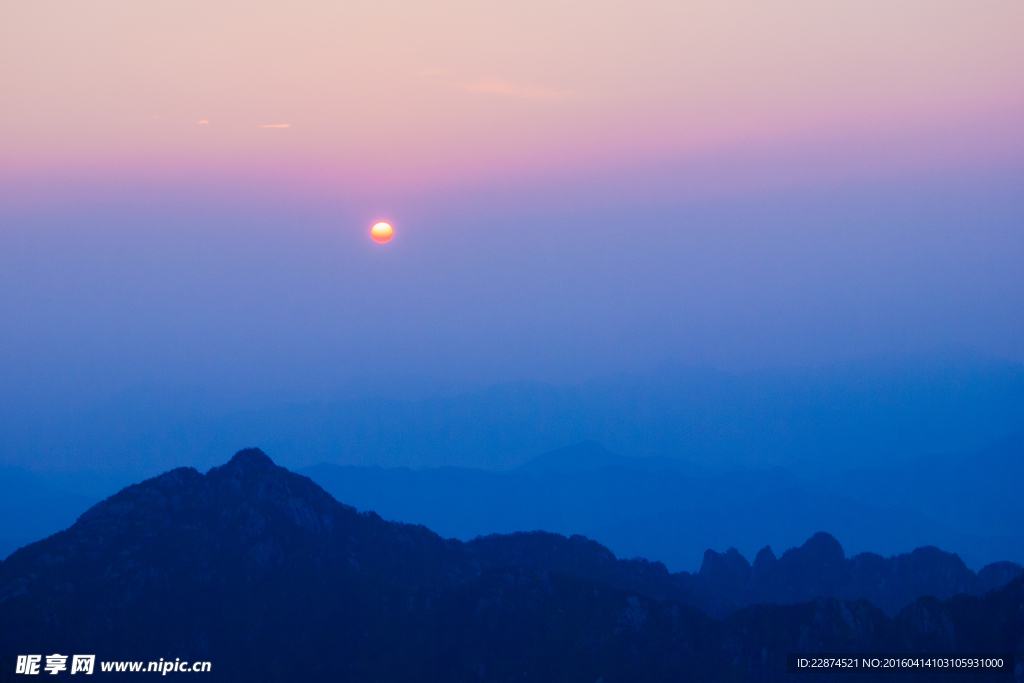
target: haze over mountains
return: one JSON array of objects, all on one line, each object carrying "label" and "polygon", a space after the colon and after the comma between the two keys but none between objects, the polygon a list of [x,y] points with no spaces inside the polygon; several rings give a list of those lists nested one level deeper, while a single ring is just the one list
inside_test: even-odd
[{"label": "haze over mountains", "polygon": [[71,410],[67,399],[29,409],[12,403],[4,412],[0,428],[2,462],[38,470],[92,469],[128,473],[125,483],[181,464],[209,468],[225,453],[247,444],[261,443],[292,468],[330,462],[334,464],[424,467],[456,466],[498,470],[512,469],[546,452],[590,440],[628,457],[662,457],[684,460],[718,472],[747,467],[795,466],[840,471],[854,467],[888,465],[921,456],[977,451],[1024,428],[1024,365],[975,356],[879,358],[814,369],[796,368],[737,373],[667,364],[642,374],[607,377],[571,386],[526,382],[502,384],[452,395],[428,393],[418,398],[388,398],[365,386],[354,398],[305,400],[280,398],[228,400],[208,391],[149,385]]},{"label": "haze over mountains", "polygon": [[[538,530],[595,538],[621,556],[659,559],[673,571],[697,571],[707,549],[738,548],[750,562],[765,544],[780,549],[796,546],[818,530],[829,529],[852,554],[869,551],[893,556],[927,544],[953,550],[974,569],[999,560],[1024,561],[1024,542],[1018,521],[1024,517],[1024,503],[1015,486],[1024,468],[1024,434],[1019,434],[981,452],[926,459],[907,468],[864,469],[817,477],[800,476],[784,468],[738,471],[719,475],[682,461],[660,458],[626,458],[589,441],[552,452],[505,473],[466,468],[391,469],[323,464],[301,470],[338,499],[381,514],[385,519],[425,525],[444,536],[468,540],[480,535]],[[38,476],[10,467],[0,481],[5,503],[0,507],[1,555],[70,525],[96,499],[97,482],[84,482],[85,495],[56,488]]]},{"label": "haze over mountains", "polygon": [[[793,680],[784,672],[787,652],[998,652],[1024,655],[1024,585],[1017,566],[1003,564],[974,574],[953,556],[931,548],[893,559],[862,555],[847,560],[833,538],[823,533],[776,559],[766,549],[750,567],[734,553],[708,553],[699,575],[671,574],[659,563],[620,560],[594,541],[546,534],[491,536],[468,543],[446,541],[424,527],[393,523],[338,503],[313,482],[274,465],[260,450],[248,449],[205,475],[184,467],[128,488],[92,508],[72,528],[20,550],[0,564],[0,680],[12,680],[14,655],[27,652],[95,652],[100,660],[212,660],[215,680],[240,681],[340,677],[350,680],[507,680],[513,677],[575,681],[667,681],[689,676],[705,680]],[[741,606],[767,598],[791,605]],[[1009,670],[983,680],[1007,680]],[[864,598],[876,599],[892,617]]]},{"label": "haze over mountains", "polygon": [[[845,675],[788,675],[787,653],[1000,653],[1010,664],[978,680],[1024,682],[1024,0],[933,2],[467,2],[463,0],[360,2],[35,2],[0,0],[0,232],[0,683],[25,680],[13,662],[94,652],[99,662],[212,661],[211,682],[524,683],[847,683]],[[921,681],[919,674],[857,676],[858,681]],[[72,668],[44,678],[80,681]],[[963,681],[960,671],[922,678]],[[371,227],[390,225],[385,243]]]},{"label": "haze over mountains", "polygon": [[[213,452],[226,453],[245,443],[265,443],[342,500],[392,519],[429,526],[445,536],[468,540],[478,535],[536,529],[595,538],[621,556],[657,558],[673,570],[697,571],[706,548],[737,547],[750,562],[765,544],[780,549],[799,545],[814,532],[827,528],[851,554],[868,551],[892,555],[930,544],[955,552],[974,570],[1001,559],[1022,562],[1024,505],[1013,484],[1024,476],[1024,369],[1014,364],[963,358],[956,362],[865,363],[815,371],[795,370],[744,374],[668,368],[647,375],[613,378],[577,386],[505,385],[453,397],[402,401],[366,398],[332,403],[282,404],[222,415],[196,398],[179,404],[172,393],[150,402],[136,395],[45,429],[4,420],[2,452],[6,461],[33,465],[34,472],[10,466],[0,478],[0,555],[70,525],[89,505],[166,463],[206,466]],[[104,471],[79,472],[72,466],[83,459],[108,466]],[[46,471],[46,463],[63,462],[63,475]]]},{"label": "haze over mountains", "polygon": [[621,556],[656,558],[675,571],[699,568],[704,549],[738,547],[749,560],[766,544],[785,549],[799,544],[817,530],[828,529],[852,552],[902,553],[927,544],[954,550],[974,568],[1000,560],[1024,561],[1024,502],[1015,483],[1024,478],[1024,432],[980,452],[920,459],[899,467],[863,468],[817,476],[800,476],[784,468],[711,474],[684,462],[657,458],[624,458],[590,442],[546,454],[511,472],[498,473],[461,468],[428,469],[345,467],[324,464],[300,470],[338,498],[391,519],[426,525],[444,535],[468,540],[478,535],[536,529],[594,537]]}]

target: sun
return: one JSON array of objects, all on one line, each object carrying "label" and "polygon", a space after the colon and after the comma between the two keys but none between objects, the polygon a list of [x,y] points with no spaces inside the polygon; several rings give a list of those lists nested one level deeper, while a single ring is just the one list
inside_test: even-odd
[{"label": "sun", "polygon": [[392,226],[386,222],[377,222],[371,229],[371,236],[374,241],[382,244],[391,240],[394,232]]}]

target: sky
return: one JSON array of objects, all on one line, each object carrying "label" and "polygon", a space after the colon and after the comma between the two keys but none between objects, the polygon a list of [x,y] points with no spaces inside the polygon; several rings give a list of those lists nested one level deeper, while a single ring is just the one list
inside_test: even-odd
[{"label": "sky", "polygon": [[1024,11],[1014,0],[844,3],[828,6],[806,0],[777,2],[660,2],[626,3],[326,2],[8,2],[3,7],[4,172],[27,181],[100,177],[111,183],[141,176],[153,182],[194,178],[244,185],[256,179],[316,188],[327,195],[366,195],[383,204],[413,194],[479,189],[561,175],[602,175],[629,167],[696,162],[728,165],[728,171],[696,192],[728,191],[783,182],[806,183],[827,169],[837,177],[1020,160],[1024,48],[1019,40]]},{"label": "sky", "polygon": [[[54,411],[146,383],[311,396],[352,386],[367,391],[439,390],[523,379],[564,382],[650,369],[667,360],[736,370],[830,364],[870,355],[975,352],[1024,363],[1024,6],[1017,0],[905,2],[451,2],[72,2],[11,0],[0,5],[0,400],[7,410]],[[368,228],[379,219],[393,222],[396,238],[385,246],[371,242]]]},{"label": "sky", "polygon": [[[621,455],[681,458],[705,473],[783,466],[800,475],[816,496],[823,477],[868,468],[946,463],[932,485],[879,497],[874,480],[854,477],[837,493],[880,508],[858,520],[863,539],[878,539],[876,519],[892,519],[893,551],[937,543],[964,556],[1015,559],[1017,497],[964,494],[954,516],[945,495],[1019,469],[1024,381],[1024,7],[1020,0],[724,0],[475,0],[373,0],[274,2],[263,0],[3,0],[0,4],[0,482],[28,501],[32,481],[45,483],[34,505],[0,509],[0,552],[65,526],[92,500],[176,466],[218,466],[240,448],[258,446],[291,470],[322,462],[364,466],[510,470],[546,452],[591,439]],[[705,542],[785,548],[748,524],[741,490],[730,522],[748,533]],[[951,533],[922,535],[897,522],[913,507],[943,511]],[[377,245],[369,230],[379,220],[394,225],[394,239]],[[765,517],[794,532],[784,504]],[[61,508],[46,486],[73,493]],[[813,507],[797,508],[796,517],[819,518]],[[705,539],[686,547],[699,558]]]}]

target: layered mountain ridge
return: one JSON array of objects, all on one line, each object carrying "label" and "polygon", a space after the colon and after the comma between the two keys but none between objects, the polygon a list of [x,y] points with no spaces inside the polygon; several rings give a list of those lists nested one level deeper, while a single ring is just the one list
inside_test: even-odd
[{"label": "layered mountain ridge", "polygon": [[[835,540],[823,534],[772,561],[767,550],[750,565],[730,553],[709,553],[699,574],[673,575],[657,562],[621,560],[592,540],[539,533],[484,537],[467,543],[443,539],[424,527],[390,522],[339,503],[309,479],[278,467],[262,452],[251,448],[205,474],[182,468],[125,489],[90,509],[71,528],[15,552],[0,567],[0,680],[12,680],[13,656],[27,652],[96,652],[101,659],[191,658],[215,662],[215,680],[278,680],[330,675],[349,680],[507,680],[525,673],[541,680],[674,680],[684,675],[723,680],[783,680],[788,651],[1018,651],[1024,650],[1024,588],[1019,576],[1000,589],[973,597],[1013,566],[975,574],[937,550],[903,559],[847,560]],[[783,590],[771,582],[787,566],[809,566],[800,553],[842,565],[842,591],[869,565],[890,584],[903,575],[921,576],[922,562],[939,557],[945,564],[932,573],[934,584],[962,594],[946,602],[923,596],[891,618],[870,602],[817,595],[800,604],[746,606],[720,621],[693,606],[695,593],[726,597],[728,613],[761,590]],[[797,601],[814,587],[791,591]]]},{"label": "layered mountain ridge", "polygon": [[802,546],[788,550],[777,559],[769,546],[762,549],[752,565],[733,548],[722,554],[708,549],[699,573],[671,573],[659,562],[637,559],[617,559],[608,549],[582,536],[565,537],[541,532],[482,537],[466,544],[491,566],[528,566],[590,578],[657,599],[668,599],[699,608],[713,617],[723,618],[744,607],[761,603],[791,604],[828,596],[845,600],[866,599],[891,617],[922,595],[946,599],[958,594],[981,595],[1003,586],[1022,574],[1021,566],[1011,562],[992,563],[975,574],[956,555],[928,546],[907,554],[886,558],[867,552],[847,559],[839,542],[826,532],[818,532]]},{"label": "layered mountain ridge", "polygon": [[598,540],[618,556],[656,558],[674,572],[699,570],[705,549],[737,548],[751,563],[766,543],[778,550],[799,546],[816,532],[826,530],[840,539],[851,556],[868,551],[887,556],[907,553],[917,547],[932,546],[956,551],[972,570],[1004,559],[1024,564],[1024,536],[1015,520],[1024,519],[1024,500],[1013,485],[1024,473],[1024,435],[1024,431],[978,452],[925,459],[908,468],[863,469],[819,476],[781,467],[713,473],[681,460],[622,456],[594,442],[583,442],[547,453],[512,471],[494,472],[468,468],[419,469],[341,466],[325,463],[300,470],[337,498],[360,509],[372,509],[388,519],[423,524],[442,535],[471,541],[475,536],[539,529]]}]

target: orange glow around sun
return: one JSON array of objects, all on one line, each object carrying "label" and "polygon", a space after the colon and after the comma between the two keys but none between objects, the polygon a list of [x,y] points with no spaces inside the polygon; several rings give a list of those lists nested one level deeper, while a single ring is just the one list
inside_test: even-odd
[{"label": "orange glow around sun", "polygon": [[393,236],[393,229],[391,225],[386,222],[377,222],[371,229],[371,237],[378,243],[385,243],[391,240]]}]

